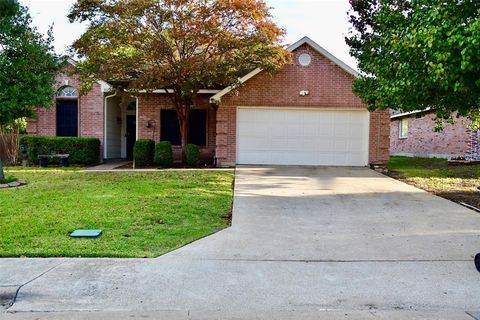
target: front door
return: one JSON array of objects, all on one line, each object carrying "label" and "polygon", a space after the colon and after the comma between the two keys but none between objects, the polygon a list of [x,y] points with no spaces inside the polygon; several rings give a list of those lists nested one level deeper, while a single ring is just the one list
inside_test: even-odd
[{"label": "front door", "polygon": [[136,116],[134,115],[127,115],[126,118],[127,122],[126,123],[126,143],[127,159],[131,160],[132,158],[133,160],[133,151],[134,145],[136,141]]}]

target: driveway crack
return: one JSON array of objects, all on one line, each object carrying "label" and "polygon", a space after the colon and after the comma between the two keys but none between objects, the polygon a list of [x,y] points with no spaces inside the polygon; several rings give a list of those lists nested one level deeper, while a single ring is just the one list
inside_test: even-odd
[{"label": "driveway crack", "polygon": [[38,279],[48,273],[61,265],[67,261],[63,261],[59,263],[43,272],[35,277],[24,283],[18,286],[17,290],[16,290],[13,298],[11,302],[6,308],[7,310],[12,307],[15,303],[17,299],[19,293],[22,288],[27,285]]}]

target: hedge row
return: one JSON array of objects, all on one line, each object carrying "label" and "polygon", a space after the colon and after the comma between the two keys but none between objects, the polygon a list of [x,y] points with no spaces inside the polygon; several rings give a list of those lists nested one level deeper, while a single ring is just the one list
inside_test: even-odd
[{"label": "hedge row", "polygon": [[[154,164],[164,167],[171,167],[173,164],[173,151],[171,142],[167,141],[161,141],[155,145],[154,141],[145,139],[141,139],[136,142],[134,148],[134,161],[135,167],[139,167]],[[189,166],[197,166],[200,161],[200,150],[198,146],[193,144],[188,144],[184,150],[186,161]]]},{"label": "hedge row", "polygon": [[64,154],[69,154],[69,162],[72,164],[79,164],[86,165],[98,163],[100,158],[100,140],[95,138],[65,137],[52,137],[30,136],[23,136],[20,140],[20,144],[24,144],[27,149],[27,156],[30,163],[38,163],[38,155],[51,153]]}]

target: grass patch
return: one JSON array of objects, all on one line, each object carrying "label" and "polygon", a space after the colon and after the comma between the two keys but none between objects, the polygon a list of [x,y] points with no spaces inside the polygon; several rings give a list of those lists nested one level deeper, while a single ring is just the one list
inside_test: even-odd
[{"label": "grass patch", "polygon": [[388,168],[392,176],[403,181],[440,196],[457,202],[461,201],[474,206],[480,208],[480,171],[480,165],[449,166],[447,160],[434,158],[415,158],[395,156],[389,160]]},{"label": "grass patch", "polygon": [[[165,171],[142,173],[135,172],[103,173],[78,171],[78,168],[7,168],[8,173],[29,181],[28,185],[18,189],[8,189],[0,191],[0,256],[5,257],[17,256],[42,257],[62,256],[69,257],[155,257],[229,226],[228,215],[231,209],[233,172],[220,171]],[[71,239],[68,234],[75,229],[103,229],[103,235],[96,239]]]}]

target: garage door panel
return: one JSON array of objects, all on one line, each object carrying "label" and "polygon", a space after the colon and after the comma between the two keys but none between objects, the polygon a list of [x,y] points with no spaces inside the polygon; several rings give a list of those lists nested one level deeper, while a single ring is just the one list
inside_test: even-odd
[{"label": "garage door panel", "polygon": [[318,135],[319,129],[318,131],[318,126],[314,124],[305,124],[303,127],[303,132],[306,137],[317,137]]},{"label": "garage door panel", "polygon": [[317,131],[318,133],[317,138],[320,137],[322,137],[322,139],[333,139],[334,135],[335,137],[335,132],[334,132],[332,127],[329,127],[325,126],[323,127],[319,127]]},{"label": "garage door panel", "polygon": [[366,165],[368,161],[368,111],[349,111],[318,109],[270,108],[238,108],[237,137],[237,162],[241,164],[331,165]]},{"label": "garage door panel", "polygon": [[284,135],[290,137],[295,137],[299,138],[304,137],[306,136],[304,128],[302,125],[295,125],[287,124],[283,129],[282,135]]},{"label": "garage door panel", "polygon": [[268,135],[268,128],[257,124],[255,123],[247,122],[239,128],[239,135],[256,137]]},{"label": "garage door panel", "polygon": [[333,132],[334,133],[333,136],[340,139],[350,138],[354,135],[351,134],[351,131],[347,124],[341,123],[343,124],[338,124],[338,125],[334,127]]}]

